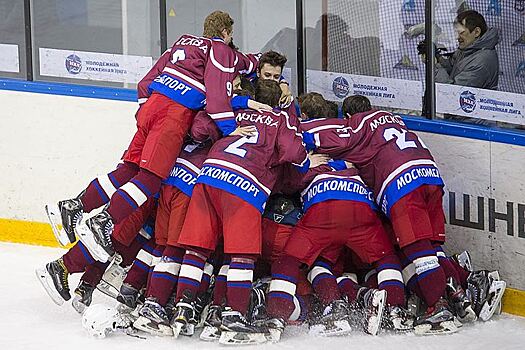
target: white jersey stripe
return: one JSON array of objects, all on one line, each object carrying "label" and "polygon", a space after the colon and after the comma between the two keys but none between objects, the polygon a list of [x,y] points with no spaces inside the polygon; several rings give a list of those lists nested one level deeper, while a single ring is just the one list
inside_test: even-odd
[{"label": "white jersey stripe", "polygon": [[163,71],[174,75],[190,83],[204,92],[206,91],[206,89],[204,85],[192,78],[174,69],[169,67],[164,67]]},{"label": "white jersey stripe", "polygon": [[177,158],[176,163],[177,163],[181,164],[185,166],[197,174],[201,173],[200,172],[200,169],[190,162],[186,160],[181,158]]},{"label": "white jersey stripe", "polygon": [[214,66],[220,70],[227,73],[234,73],[235,71],[235,67],[226,67],[221,64],[216,60],[214,56],[214,52],[213,47],[210,51],[210,58]]}]

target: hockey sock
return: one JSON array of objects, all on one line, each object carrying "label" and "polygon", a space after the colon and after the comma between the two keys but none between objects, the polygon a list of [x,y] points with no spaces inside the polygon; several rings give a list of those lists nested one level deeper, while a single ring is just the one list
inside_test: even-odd
[{"label": "hockey sock", "polygon": [[296,308],[293,297],[296,293],[297,286],[296,286],[299,274],[300,261],[294,257],[284,255],[272,264],[272,278],[267,296],[267,311],[270,317],[281,318],[285,320],[289,319]]},{"label": "hockey sock", "polygon": [[150,217],[154,212],[156,205],[156,198],[150,198],[135,211],[125,219],[115,226],[112,235],[112,243],[116,240],[126,246],[130,246],[134,241],[137,236],[141,235],[144,237],[149,239],[152,235],[154,228],[154,219]]},{"label": "hockey sock", "polygon": [[164,250],[163,255],[158,264],[154,267],[150,277],[148,288],[146,295],[148,297],[155,297],[160,305],[165,306],[176,287],[184,253],[184,249],[172,246],[167,246]]},{"label": "hockey sock", "polygon": [[161,251],[156,250],[152,239],[145,244],[139,252],[125,278],[124,282],[132,286],[136,289],[139,290],[146,285],[148,279],[148,275],[150,271],[160,258],[161,256]]},{"label": "hockey sock", "polygon": [[336,279],[337,281],[338,287],[342,295],[346,296],[349,302],[355,301],[357,297],[357,292],[362,287],[357,284],[357,276],[354,274],[346,274]]},{"label": "hockey sock", "polygon": [[201,281],[200,290],[199,288],[198,295],[200,295],[206,293],[210,285],[211,277],[213,273],[214,267],[211,263],[207,262],[206,262],[204,267],[203,274]]},{"label": "hockey sock", "polygon": [[377,272],[378,289],[387,291],[387,303],[392,306],[404,306],[406,302],[405,295],[405,288],[401,271],[401,265],[397,256],[393,253],[382,258],[378,261],[374,263],[375,268]]},{"label": "hockey sock", "polygon": [[148,290],[151,282],[151,278],[155,267],[160,261],[162,257],[162,254],[165,249],[165,247],[166,246],[157,244],[154,249],[155,253],[159,255],[153,259],[153,262],[149,269],[149,271],[146,280],[146,290]]},{"label": "hockey sock", "polygon": [[108,262],[104,263],[102,263],[97,261],[93,264],[87,266],[86,270],[82,276],[81,279],[87,283],[91,286],[96,287],[101,280],[104,273],[106,269],[109,264]]},{"label": "hockey sock", "polygon": [[139,168],[135,163],[125,162],[118,165],[116,169],[110,173],[99,177],[93,180],[88,186],[80,198],[83,205],[84,212],[90,212],[94,209],[99,207],[109,202],[111,197],[117,190],[121,186],[126,183],[138,173]]},{"label": "hockey sock", "polygon": [[219,271],[215,280],[215,285],[213,291],[213,300],[212,305],[219,305],[224,306],[226,303],[226,289],[227,273],[229,269],[229,257],[223,263]]},{"label": "hockey sock", "polygon": [[192,250],[187,250],[183,258],[182,265],[180,269],[176,297],[176,302],[184,299],[188,302],[194,301],[196,299],[200,286],[202,278],[204,267],[209,254]]},{"label": "hockey sock", "polygon": [[[126,267],[130,266],[134,261],[139,252],[142,248],[149,240],[142,236],[143,235],[138,234],[128,247],[122,243],[118,240],[114,238],[112,242],[114,250],[119,253],[122,258],[121,266]],[[153,244],[154,239],[151,239]]]},{"label": "hockey sock", "polygon": [[95,259],[91,256],[88,250],[82,243],[83,242],[78,241],[67,253],[62,256],[63,260],[66,267],[69,273],[73,273],[84,272],[88,266],[95,263]]},{"label": "hockey sock", "polygon": [[467,289],[467,280],[470,274],[470,272],[459,265],[455,260],[451,258],[446,258],[448,259],[451,266],[453,266],[457,273],[459,277],[458,281],[465,290]]},{"label": "hockey sock", "polygon": [[403,251],[409,261],[413,262],[415,269],[417,282],[420,288],[422,298],[428,306],[434,305],[441,297],[445,295],[446,281],[445,274],[439,263],[434,249],[429,240],[425,239],[424,240],[420,240],[402,248]]},{"label": "hockey sock", "polygon": [[377,270],[375,269],[371,269],[365,274],[364,279],[364,286],[368,288],[371,288],[376,289],[380,286],[378,286]]},{"label": "hockey sock", "polygon": [[288,320],[296,322],[304,322],[308,316],[308,312],[311,301],[309,295],[304,296],[298,295],[294,295],[293,297],[294,309]]},{"label": "hockey sock", "polygon": [[115,225],[119,223],[146,202],[147,199],[153,197],[160,189],[162,179],[158,176],[144,169],[140,169],[137,175],[135,176],[128,182],[119,188],[111,197],[107,211],[110,215]]},{"label": "hockey sock", "polygon": [[434,244],[435,251],[439,261],[440,266],[443,268],[446,278],[453,277],[456,282],[460,283],[460,277],[456,270],[447,257],[440,244]]},{"label": "hockey sock", "polygon": [[341,299],[341,294],[338,288],[336,279],[332,272],[332,266],[329,262],[322,260],[317,260],[312,267],[308,275],[308,279],[312,285],[314,290],[323,304],[328,304],[333,301]]},{"label": "hockey sock", "polygon": [[256,258],[250,256],[232,255],[229,269],[227,275],[227,305],[231,307],[234,310],[246,315],[249,305],[251,291],[253,278],[253,272]]}]

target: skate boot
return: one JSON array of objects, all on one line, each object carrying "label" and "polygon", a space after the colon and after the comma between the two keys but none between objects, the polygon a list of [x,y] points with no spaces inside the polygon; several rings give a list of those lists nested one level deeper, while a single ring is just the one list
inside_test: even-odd
[{"label": "skate boot", "polygon": [[55,237],[60,244],[64,246],[70,243],[74,243],[76,241],[75,232],[76,227],[82,218],[83,212],[83,205],[79,198],[70,199],[61,201],[56,205],[51,204],[44,206]]},{"label": "skate boot", "polygon": [[120,289],[127,274],[127,270],[120,265],[122,263],[122,259],[121,254],[115,253],[111,262],[105,271],[100,281],[97,285],[97,289],[103,293],[114,299],[118,297]]},{"label": "skate boot", "polygon": [[420,335],[447,334],[457,332],[458,328],[454,321],[454,316],[450,310],[447,302],[444,298],[440,298],[434,305],[428,307],[426,313],[417,318],[414,323],[414,330],[415,334]]},{"label": "skate boot", "polygon": [[383,329],[392,330],[398,332],[408,332],[413,330],[414,325],[414,316],[405,309],[399,306],[393,306],[387,305],[383,313],[383,318],[381,326]]},{"label": "skate boot", "polygon": [[220,328],[222,323],[222,316],[221,316],[223,309],[220,305],[211,305],[208,310],[203,330],[200,335],[200,339],[204,341],[215,341],[219,339],[221,334]]},{"label": "skate boot", "polygon": [[103,210],[102,212],[80,223],[77,228],[77,233],[80,239],[95,259],[101,262],[107,262],[111,256],[115,253],[112,246],[111,235],[114,226],[112,218],[106,210]]},{"label": "skate boot", "polygon": [[72,301],[72,306],[77,312],[82,314],[87,307],[89,307],[92,301],[92,295],[95,288],[86,282],[82,280],[74,291],[75,295]]},{"label": "skate boot", "polygon": [[471,259],[470,255],[468,251],[463,251],[462,253],[453,255],[452,258],[464,269],[472,272],[473,270]]},{"label": "skate boot", "polygon": [[222,313],[221,334],[219,341],[220,344],[229,345],[244,345],[265,343],[267,339],[268,330],[266,326],[262,325],[255,325],[247,320],[241,313],[230,308],[226,308]]},{"label": "skate boot", "polygon": [[478,317],[484,321],[488,320],[492,317],[499,307],[500,302],[506,288],[506,282],[499,280],[499,275],[496,271],[492,272],[485,270],[472,272],[467,279],[467,292],[471,298],[474,311]]},{"label": "skate boot", "polygon": [[461,323],[474,322],[477,318],[477,317],[471,305],[471,301],[459,283],[453,278],[449,277],[447,280],[446,290],[449,304]]},{"label": "skate boot", "polygon": [[61,257],[58,259],[47,264],[43,267],[35,269],[36,275],[43,287],[54,302],[59,306],[71,298],[68,282],[68,272]]},{"label": "skate boot", "polygon": [[363,317],[361,321],[365,332],[372,335],[377,335],[380,329],[383,313],[385,307],[387,294],[385,290],[371,289],[363,287],[359,289],[357,294],[356,303],[363,312]]},{"label": "skate boot", "polygon": [[317,336],[336,336],[348,334],[351,330],[351,327],[349,321],[349,306],[344,300],[335,300],[325,307],[320,315],[312,320],[312,324],[310,326],[309,334]]},{"label": "skate boot", "polygon": [[132,309],[135,309],[138,303],[139,299],[139,290],[138,290],[132,286],[126,283],[123,283],[121,287],[118,295],[116,299],[121,303]]},{"label": "skate boot", "polygon": [[268,329],[269,335],[268,333],[267,337],[269,341],[274,343],[279,342],[282,334],[283,333],[286,326],[286,322],[281,318],[271,318],[266,320],[264,324],[265,324]]},{"label": "skate boot", "polygon": [[264,285],[259,285],[256,287],[254,286],[251,291],[250,298],[250,302],[247,315],[247,320],[252,323],[266,319],[266,292],[265,294],[266,286]]},{"label": "skate boot", "polygon": [[187,328],[189,324],[196,325],[195,312],[195,303],[190,299],[192,299],[188,290],[183,293],[183,297],[176,305],[176,310],[170,323],[173,333],[173,337],[177,338],[184,328]]},{"label": "skate boot", "polygon": [[172,336],[173,332],[169,324],[169,320],[165,310],[157,301],[155,298],[147,298],[144,304],[139,311],[139,317],[133,324],[134,327],[150,334],[158,336]]}]

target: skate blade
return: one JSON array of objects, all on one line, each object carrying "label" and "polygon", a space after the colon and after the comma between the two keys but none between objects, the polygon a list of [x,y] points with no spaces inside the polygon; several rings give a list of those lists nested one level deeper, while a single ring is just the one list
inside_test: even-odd
[{"label": "skate blade", "polygon": [[77,295],[76,294],[72,301],[72,306],[79,314],[83,314],[83,313],[88,306],[84,304],[81,302],[81,298]]},{"label": "skate blade", "polygon": [[219,339],[219,343],[225,345],[252,345],[261,344],[267,342],[267,336],[263,333],[246,333],[226,331],[222,331]]},{"label": "skate blade", "polygon": [[174,338],[178,338],[182,330],[185,325],[185,323],[175,321],[175,322],[172,323],[171,327],[173,335]]},{"label": "skate blade", "polygon": [[269,342],[274,343],[276,343],[280,341],[282,333],[282,331],[277,329],[269,329],[269,334],[266,335],[267,338]]},{"label": "skate blade", "polygon": [[419,325],[414,327],[414,333],[417,335],[436,335],[449,334],[457,332],[458,328],[454,321],[446,321],[441,323],[434,328],[429,324],[425,324]]},{"label": "skate blade", "polygon": [[478,318],[471,306],[469,306],[469,307],[465,309],[466,313],[466,316],[461,318],[460,319],[458,316],[459,320],[462,324],[467,323],[475,322],[477,319]]},{"label": "skate blade", "polygon": [[112,285],[108,283],[102,279],[97,285],[97,289],[104,294],[114,299],[116,299],[119,294],[119,290],[118,290]]},{"label": "skate blade", "polygon": [[351,331],[351,327],[348,321],[342,320],[344,321],[335,321],[332,325],[328,326],[320,324],[311,326],[309,332],[310,335],[317,336],[329,337],[336,336],[341,336],[349,334]]},{"label": "skate blade", "polygon": [[173,334],[172,328],[166,325],[159,324],[143,316],[141,316],[133,323],[133,327],[137,329],[156,336],[172,336]]},{"label": "skate blade", "polygon": [[86,224],[86,220],[83,219],[76,227],[77,234],[79,239],[87,249],[94,259],[103,263],[107,262],[110,257],[101,246],[97,244],[94,237],[92,232]]},{"label": "skate blade", "polygon": [[57,241],[63,246],[67,245],[75,242],[70,242],[69,238],[66,233],[62,226],[61,219],[60,210],[56,204],[45,204],[45,210],[51,227],[54,235]]},{"label": "skate blade", "polygon": [[39,281],[49,296],[53,301],[53,302],[59,306],[63,305],[65,301],[62,297],[58,292],[55,287],[51,277],[48,272],[45,266],[42,268],[38,268],[35,270],[36,276]]},{"label": "skate blade", "polygon": [[181,330],[180,335],[189,336],[193,336],[195,332],[195,325],[190,323],[187,323],[187,324],[183,326]]},{"label": "skate blade", "polygon": [[493,280],[489,290],[489,295],[494,295],[490,299],[486,301],[481,310],[479,317],[484,321],[490,320],[499,307],[502,298],[506,288],[506,282],[499,280]]},{"label": "skate blade", "polygon": [[211,326],[205,326],[199,337],[201,340],[209,342],[218,341],[221,335],[221,332],[219,328]]},{"label": "skate blade", "polygon": [[374,294],[372,302],[373,305],[377,310],[376,314],[370,317],[365,328],[365,332],[369,334],[374,336],[379,333],[382,319],[386,301],[387,293],[384,289],[379,292]]}]

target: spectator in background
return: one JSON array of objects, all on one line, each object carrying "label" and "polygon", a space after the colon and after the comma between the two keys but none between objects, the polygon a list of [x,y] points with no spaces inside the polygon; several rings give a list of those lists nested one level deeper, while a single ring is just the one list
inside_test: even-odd
[{"label": "spectator in background", "polygon": [[474,10],[468,10],[458,14],[455,20],[455,29],[457,33],[457,38],[459,46],[452,56],[448,58],[442,56],[438,58],[436,74],[436,82],[496,90],[498,88],[499,66],[498,55],[495,48],[499,40],[499,35],[497,30],[493,28],[488,29],[486,22],[483,16]]}]

